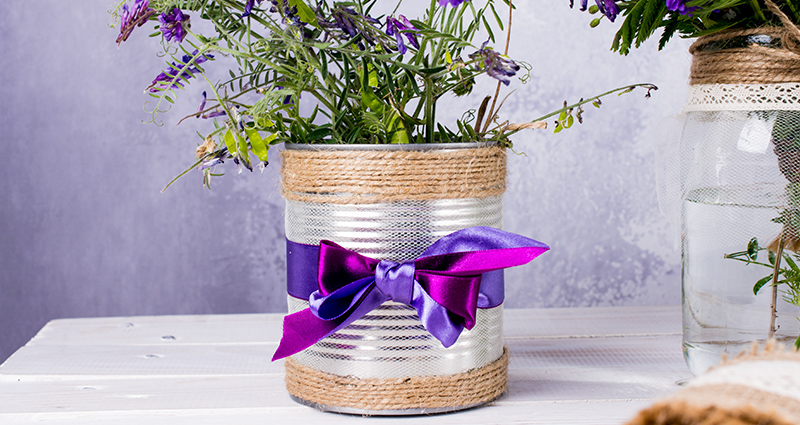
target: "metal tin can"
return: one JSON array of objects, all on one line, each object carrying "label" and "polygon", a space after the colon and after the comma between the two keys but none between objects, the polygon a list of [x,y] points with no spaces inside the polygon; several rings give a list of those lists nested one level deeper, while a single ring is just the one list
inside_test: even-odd
[{"label": "metal tin can", "polygon": [[[480,369],[495,362],[504,355],[502,323],[502,305],[488,309],[479,309],[475,328],[464,331],[453,346],[446,348],[424,329],[414,308],[393,302],[388,302],[366,316],[291,358],[297,364],[329,375],[371,380],[391,380],[423,376],[453,376]],[[363,203],[346,203],[286,200],[285,226],[287,240],[315,246],[322,240],[331,240],[348,249],[373,258],[398,262],[416,258],[436,240],[454,231],[473,226],[502,227],[502,194],[476,198],[394,200]],[[337,405],[314,399],[313,392],[291,395],[298,402],[330,411],[358,414],[401,415],[455,411],[483,404],[488,400],[453,406],[427,405],[421,400],[410,406],[396,405],[386,408],[371,406]],[[370,150],[446,149],[451,150],[480,148],[475,144],[461,145],[381,145],[369,146]],[[308,307],[308,301],[289,296],[289,312],[295,312]],[[318,145],[287,145],[287,150],[320,150]],[[325,150],[354,148],[347,145],[322,145]],[[355,145],[354,150],[365,150],[364,145]],[[336,197],[335,193],[325,191],[325,195]]]}]

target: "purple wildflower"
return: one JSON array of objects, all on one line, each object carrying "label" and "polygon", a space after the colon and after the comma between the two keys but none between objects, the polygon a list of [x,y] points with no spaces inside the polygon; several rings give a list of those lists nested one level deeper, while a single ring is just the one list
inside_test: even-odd
[{"label": "purple wildflower", "polygon": [[514,76],[521,67],[512,60],[503,57],[492,48],[487,46],[488,39],[478,51],[470,55],[471,59],[480,61],[483,69],[485,69],[486,73],[506,85],[510,85],[510,77]]},{"label": "purple wildflower", "polygon": [[203,91],[202,94],[203,99],[197,111],[196,117],[206,119],[212,118],[220,116],[225,116],[226,112],[223,110],[215,109],[206,114],[201,114],[205,109],[206,102],[207,100],[207,96],[206,91]]},{"label": "purple wildflower", "polygon": [[247,1],[244,7],[244,10],[241,16],[243,18],[250,15],[252,11],[252,9],[255,5],[255,2],[257,1],[259,5],[263,0],[247,0]]},{"label": "purple wildflower", "polygon": [[162,13],[158,19],[160,23],[160,29],[166,41],[170,42],[176,39],[178,43],[182,42],[186,35],[186,31],[190,26],[190,16],[184,13],[176,6],[171,13]]},{"label": "purple wildflower", "polygon": [[224,163],[223,156],[224,155],[219,155],[221,156],[215,156],[210,159],[203,162],[198,166],[198,170],[203,170]]},{"label": "purple wildflower", "polygon": [[[152,93],[156,93],[164,90],[168,88],[172,89],[184,87],[183,80],[193,77],[195,73],[202,72],[197,66],[185,66],[188,64],[199,65],[215,57],[209,54],[203,54],[198,57],[198,50],[195,50],[192,54],[184,55],[181,63],[173,62],[169,68],[161,72],[153,81],[147,89]],[[176,76],[180,76],[171,86],[166,87]]]},{"label": "purple wildflower", "polygon": [[116,40],[118,47],[124,40],[125,42],[136,27],[141,26],[152,16],[156,14],[155,10],[149,7],[149,0],[135,0],[132,10],[127,3],[122,8],[120,27],[120,33]]},{"label": "purple wildflower", "polygon": [[620,10],[618,6],[614,0],[595,0],[596,3],[601,13],[603,13],[613,23],[615,19],[618,14],[619,14]]},{"label": "purple wildflower", "polygon": [[[615,0],[595,0],[595,2],[598,7],[599,11],[605,15],[613,23],[615,19],[618,14],[619,14],[620,10]],[[580,11],[586,11],[588,7],[588,0],[581,0],[581,4]],[[574,7],[574,0],[570,0],[570,8]]]},{"label": "purple wildflower", "polygon": [[470,0],[439,0],[439,4],[440,6],[444,6],[448,4],[454,7],[456,7],[465,2]]},{"label": "purple wildflower", "polygon": [[397,48],[401,55],[407,53],[407,48],[402,38],[401,34],[405,36],[411,45],[417,49],[420,47],[415,32],[413,31],[418,31],[405,16],[399,15],[400,20],[393,17],[387,17],[387,23],[386,35],[395,36],[397,44]]},{"label": "purple wildflower", "polygon": [[666,4],[669,11],[677,12],[682,15],[687,15],[691,16],[691,13],[699,7],[687,7],[686,4],[690,0],[666,0]]},{"label": "purple wildflower", "polygon": [[[335,5],[331,11],[333,22],[326,21],[321,12],[319,6],[316,12],[319,24],[325,30],[326,34],[342,40],[348,40],[359,36],[369,44],[372,45],[379,43],[383,44],[383,40],[378,38],[382,33],[377,27],[381,26],[378,20],[369,16],[360,14],[351,8],[339,5]],[[357,44],[360,50],[364,50],[364,45],[359,41]]]}]

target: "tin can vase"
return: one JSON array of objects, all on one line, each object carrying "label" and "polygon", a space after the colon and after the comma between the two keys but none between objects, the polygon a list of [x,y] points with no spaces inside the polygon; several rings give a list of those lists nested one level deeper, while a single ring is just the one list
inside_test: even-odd
[{"label": "tin can vase", "polygon": [[693,59],[688,101],[682,115],[680,135],[674,147],[672,175],[679,194],[682,228],[683,338],[684,356],[691,371],[697,375],[720,363],[725,356],[735,356],[751,348],[753,343],[774,339],[790,347],[798,337],[800,282],[793,273],[800,242],[800,104],[800,56],[782,46],[783,28],[758,28],[741,31],[730,31],[699,38],[691,48]]},{"label": "tin can vase", "polygon": [[[285,223],[287,246],[298,244],[315,246],[325,239],[370,258],[400,262],[415,259],[435,241],[455,231],[475,226],[502,227],[502,209],[506,175],[506,152],[491,142],[464,144],[404,145],[312,145],[288,144],[282,154],[282,191],[286,200]],[[478,309],[475,327],[461,333],[454,345],[446,348],[422,326],[416,310],[404,304],[389,301],[347,326],[286,360],[286,387],[292,398],[299,403],[332,412],[366,415],[408,415],[450,412],[485,404],[500,397],[506,391],[508,355],[503,342],[503,306]],[[289,295],[289,313],[297,312],[309,307],[309,301]],[[289,274],[296,267],[289,262]]]}]

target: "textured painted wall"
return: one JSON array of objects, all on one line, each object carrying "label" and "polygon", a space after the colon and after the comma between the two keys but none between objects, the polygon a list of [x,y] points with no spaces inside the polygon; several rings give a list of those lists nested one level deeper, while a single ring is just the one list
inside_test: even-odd
[{"label": "textured painted wall", "polygon": [[[279,195],[277,165],[259,173],[227,176],[216,180],[212,191],[202,190],[200,174],[190,174],[162,195],[161,187],[191,162],[198,131],[209,123],[190,120],[176,127],[177,120],[195,110],[204,87],[196,82],[181,94],[181,101],[164,118],[163,127],[141,124],[149,116],[141,107],[149,98],[141,93],[164,63],[154,55],[159,41],[143,37],[147,27],[118,49],[114,42],[116,31],[107,27],[112,0],[70,2],[43,0],[34,7],[22,0],[0,2],[0,90],[3,163],[0,176],[0,361],[26,342],[47,321],[55,318],[124,315],[276,312],[285,310],[282,200]],[[552,251],[529,265],[507,273],[508,307],[522,307],[675,304],[679,302],[679,255],[673,251],[667,222],[659,213],[656,197],[652,139],[654,128],[662,117],[679,111],[684,100],[689,61],[686,42],[679,39],[659,54],[652,43],[624,58],[607,51],[615,28],[607,23],[592,31],[588,27],[589,16],[569,9],[566,0],[522,0],[516,17],[511,56],[533,64],[533,81],[517,88],[504,107],[504,117],[516,122],[531,119],[559,106],[563,100],[573,101],[629,82],[653,82],[662,88],[646,101],[642,91],[608,99],[600,110],[588,108],[584,125],[556,135],[544,131],[523,133],[515,142],[520,156],[511,154],[505,228],[550,243]],[[440,107],[442,120],[456,119],[465,102],[459,98],[450,115]],[[490,92],[491,83],[479,88]]]}]

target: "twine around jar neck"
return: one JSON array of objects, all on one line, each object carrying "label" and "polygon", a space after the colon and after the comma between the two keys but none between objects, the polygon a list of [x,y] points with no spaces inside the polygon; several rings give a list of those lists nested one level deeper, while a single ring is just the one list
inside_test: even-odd
[{"label": "twine around jar neck", "polygon": [[722,31],[708,36],[699,37],[689,50],[693,57],[690,75],[690,85],[717,84],[777,84],[795,82],[800,82],[800,29],[770,0],[766,0],[767,7],[781,20],[783,27],[769,26],[750,29],[734,29]]}]

